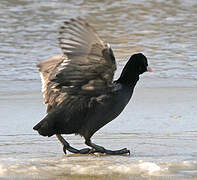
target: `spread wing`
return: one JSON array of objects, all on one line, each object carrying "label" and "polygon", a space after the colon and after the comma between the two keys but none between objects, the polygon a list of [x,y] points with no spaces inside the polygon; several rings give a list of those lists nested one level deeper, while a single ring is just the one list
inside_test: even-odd
[{"label": "spread wing", "polygon": [[76,102],[79,99],[87,97],[88,99],[92,97],[97,97],[101,95],[111,91],[113,87],[113,80],[114,72],[116,69],[116,64],[112,49],[100,39],[98,35],[88,23],[81,18],[77,18],[65,22],[60,28],[59,34],[60,34],[59,40],[60,46],[63,52],[63,56],[56,56],[41,62],[42,63],[38,64],[39,70],[43,78],[43,83],[44,103],[48,103],[50,109],[59,105],[64,101],[71,102],[72,100]]}]

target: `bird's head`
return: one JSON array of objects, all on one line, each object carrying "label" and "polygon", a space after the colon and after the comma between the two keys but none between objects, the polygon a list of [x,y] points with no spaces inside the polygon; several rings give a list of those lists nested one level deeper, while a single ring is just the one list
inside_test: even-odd
[{"label": "bird's head", "polygon": [[131,67],[135,67],[135,70],[138,75],[143,74],[145,72],[152,72],[152,70],[148,64],[147,58],[141,53],[136,53],[138,54],[135,54],[130,57],[129,62],[131,62],[133,66]]},{"label": "bird's head", "polygon": [[152,69],[148,66],[148,62],[146,57],[141,53],[137,53],[137,54],[132,55],[129,60],[124,67],[120,77],[117,81],[118,82],[126,84],[131,84],[129,85],[135,86],[135,85],[139,79],[139,75],[144,73],[145,72],[152,72]]}]

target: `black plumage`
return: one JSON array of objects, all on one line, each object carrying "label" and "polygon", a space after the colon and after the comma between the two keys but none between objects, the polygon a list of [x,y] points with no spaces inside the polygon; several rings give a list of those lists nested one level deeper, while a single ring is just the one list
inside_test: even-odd
[{"label": "black plumage", "polygon": [[[116,69],[116,61],[112,50],[109,45],[104,43],[90,25],[85,21],[79,18],[64,22],[59,31],[60,35],[59,40],[61,48],[63,52],[63,56],[56,56],[43,61],[38,66],[39,70],[43,79],[43,83],[44,103],[48,104],[46,115],[33,129],[38,131],[42,136],[53,136],[55,133],[64,146],[64,153],[67,149],[72,152],[80,153],[101,152],[109,154],[121,154],[130,152],[126,149],[114,151],[107,150],[100,146],[94,144],[89,140],[95,132],[118,116],[127,104],[132,96],[134,87],[139,79],[139,75],[147,71],[148,69],[148,63],[146,57],[140,53],[132,55],[123,70],[120,77],[117,81],[113,81],[114,73]],[[73,148],[64,140],[60,134],[73,134],[71,133],[79,134],[85,138],[85,143],[94,149],[85,148],[87,149],[78,150]]]}]

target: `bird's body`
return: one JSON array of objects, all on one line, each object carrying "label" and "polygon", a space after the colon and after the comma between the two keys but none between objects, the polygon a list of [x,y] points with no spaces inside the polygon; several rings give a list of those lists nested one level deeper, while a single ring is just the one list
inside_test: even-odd
[{"label": "bird's body", "polygon": [[60,45],[64,53],[62,56],[58,56],[42,61],[38,66],[43,82],[44,103],[48,104],[47,111],[47,115],[33,128],[36,130],[43,136],[51,136],[56,134],[59,140],[62,142],[66,149],[72,152],[82,152],[71,147],[64,139],[64,142],[59,134],[79,134],[85,138],[87,145],[92,147],[97,151],[112,154],[120,154],[127,153],[129,150],[117,151],[108,151],[101,147],[90,142],[90,139],[95,132],[118,116],[126,106],[132,96],[135,85],[139,79],[139,75],[146,71],[147,71],[148,64],[145,56],[141,53],[133,55],[127,63],[122,72],[120,77],[117,81],[113,81],[114,72],[116,69],[116,64],[114,55],[112,50],[108,44],[104,44],[103,42],[92,28],[83,19],[77,18],[64,23],[60,30]]},{"label": "bird's body", "polygon": [[113,91],[107,94],[104,94],[96,98],[94,104],[93,110],[87,117],[86,122],[79,131],[79,134],[85,137],[86,138],[90,138],[95,132],[108,123],[114,119],[120,114],[127,104],[131,98],[132,92],[129,88],[123,88],[121,87],[125,85],[116,84],[115,82],[115,86]]},{"label": "bird's body", "polygon": [[62,103],[57,107],[53,109],[49,103],[48,108],[48,113],[46,117],[36,126],[37,128],[45,123],[46,123],[46,127],[40,129],[39,133],[44,136],[51,136],[55,134],[70,134],[74,133],[86,137],[84,138],[89,138],[98,130],[106,124],[116,118],[122,111],[129,101],[133,93],[133,89],[129,85],[123,84],[114,81],[112,90],[105,93],[99,94],[96,96],[87,96],[81,95],[70,97],[72,99],[72,103],[65,101],[66,96],[60,87],[56,88],[55,92],[54,97],[50,97],[54,100]]}]

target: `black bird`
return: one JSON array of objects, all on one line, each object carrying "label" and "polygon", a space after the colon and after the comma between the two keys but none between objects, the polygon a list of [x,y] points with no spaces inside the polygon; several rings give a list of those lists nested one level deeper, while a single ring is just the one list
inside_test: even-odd
[{"label": "black bird", "polygon": [[[37,65],[39,69],[43,82],[44,103],[48,104],[47,109],[47,114],[33,129],[38,131],[40,135],[47,136],[49,137],[55,134],[62,144],[64,152],[67,150],[71,152],[84,154],[97,152],[115,155],[116,154],[125,154],[131,152],[126,148],[119,150],[112,151],[91,142],[91,138],[93,134],[105,125],[117,117],[123,110],[129,101],[133,93],[134,87],[139,79],[139,75],[147,71],[152,71],[148,66],[147,58],[141,53],[132,55],[123,70],[118,80],[114,81],[113,80],[114,73],[116,69],[116,61],[112,50],[109,45],[104,43],[93,29],[87,22],[80,18],[76,18],[64,22],[59,31],[60,36],[59,39],[60,46],[63,52],[63,56],[56,56],[43,61]],[[92,147],[79,150],[72,147],[69,144],[60,134],[73,134],[71,133],[82,135],[85,139],[85,144]]]}]

